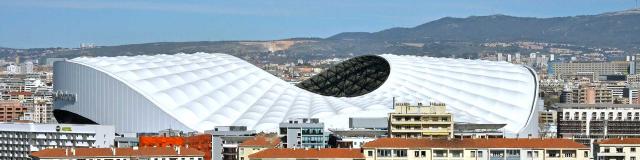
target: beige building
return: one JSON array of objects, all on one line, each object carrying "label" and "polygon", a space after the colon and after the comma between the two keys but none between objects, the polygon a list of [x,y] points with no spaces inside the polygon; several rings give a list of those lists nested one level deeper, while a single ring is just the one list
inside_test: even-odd
[{"label": "beige building", "polygon": [[552,65],[552,66],[555,71],[556,75],[563,77],[568,78],[574,75],[583,75],[588,72],[594,76],[590,79],[596,79],[597,76],[603,75],[624,74],[628,74],[629,72],[630,63],[625,61],[616,61],[612,62],[602,62],[580,63],[556,63]]},{"label": "beige building", "polygon": [[605,139],[599,143],[599,151],[597,154],[597,160],[636,160],[640,155],[640,151],[637,149],[640,149],[640,138],[616,138],[612,139]]},{"label": "beige building", "polygon": [[383,138],[367,143],[363,146],[363,153],[367,160],[586,160],[590,159],[591,155],[588,147],[568,139],[542,139],[538,138],[528,139],[515,139],[503,138],[481,139],[434,139],[388,138]]},{"label": "beige building", "polygon": [[244,141],[240,144],[238,145],[239,151],[238,156],[239,154],[240,160],[249,160],[249,155],[268,149],[278,147],[280,143],[280,138],[276,135],[258,135],[256,136],[248,139]]},{"label": "beige building", "polygon": [[389,137],[418,138],[424,137],[429,138],[452,138],[453,134],[454,124],[452,114],[446,111],[446,105],[443,103],[431,103],[428,105],[423,105],[421,102],[416,105],[411,105],[408,103],[396,103],[394,107],[394,112],[389,113]]}]

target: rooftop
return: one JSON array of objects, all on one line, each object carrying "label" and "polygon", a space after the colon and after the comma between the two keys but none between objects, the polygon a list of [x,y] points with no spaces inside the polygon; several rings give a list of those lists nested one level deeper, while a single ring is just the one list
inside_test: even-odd
[{"label": "rooftop", "polygon": [[523,138],[518,139],[512,138],[480,139],[454,139],[450,140],[444,139],[416,139],[394,138],[381,138],[364,144],[362,148],[580,148],[587,149],[589,147],[568,139],[549,139],[531,138],[533,139]]},{"label": "rooftop", "polygon": [[270,148],[272,149],[267,149],[260,152],[249,155],[249,158],[253,159],[254,158],[299,158],[297,159],[304,158],[358,158],[365,159],[364,155],[361,153],[360,149],[333,148],[308,149],[295,149],[287,148],[289,149],[279,148]]},{"label": "rooftop", "polygon": [[168,156],[175,157],[198,156],[204,156],[204,153],[195,149],[191,148],[181,147],[179,149],[175,148],[167,147],[144,147],[140,148],[84,148],[66,149],[60,148],[50,149],[46,149],[32,153],[32,157],[45,158],[69,158],[76,157],[74,158],[85,157],[126,157],[149,156]]},{"label": "rooftop", "polygon": [[239,145],[239,146],[244,147],[253,147],[251,146],[260,147],[274,147],[280,144],[280,139],[276,136],[271,136],[259,135],[252,138],[247,139],[240,144]]},{"label": "rooftop", "polygon": [[606,139],[600,142],[599,144],[640,144],[640,138],[613,138],[609,139]]}]

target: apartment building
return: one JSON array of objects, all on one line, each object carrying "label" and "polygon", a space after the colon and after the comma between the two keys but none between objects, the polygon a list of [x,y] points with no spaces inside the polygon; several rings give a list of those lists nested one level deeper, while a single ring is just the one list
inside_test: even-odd
[{"label": "apartment building", "polygon": [[286,122],[279,124],[279,133],[282,138],[283,136],[282,148],[326,148],[328,145],[329,133],[324,131],[324,123],[319,122],[319,119],[315,118],[298,118],[294,119],[291,119]]},{"label": "apartment building", "polygon": [[615,61],[613,62],[602,62],[580,63],[554,63],[552,66],[556,74],[556,75],[565,77],[582,73],[591,73],[594,75],[593,79],[602,75],[626,74],[629,73],[630,63],[625,61]]},{"label": "apartment building", "polygon": [[23,107],[19,101],[11,100],[0,100],[0,122],[12,122],[20,119],[20,118],[26,110],[24,106]]},{"label": "apartment building", "polygon": [[389,114],[389,137],[416,138],[424,137],[433,138],[452,138],[453,134],[454,124],[452,114],[446,111],[446,105],[443,103],[429,103],[428,105],[424,105],[421,103],[417,103],[417,105],[412,105],[409,103],[396,103],[394,106],[394,111]]},{"label": "apartment building", "polygon": [[79,148],[102,147],[109,147],[113,146],[115,134],[115,129],[113,126],[97,125],[83,125],[61,124],[44,124],[22,123],[0,123],[0,159],[28,159],[30,154],[35,151],[39,151],[48,148]]},{"label": "apartment building", "polygon": [[65,148],[45,149],[41,151],[35,152],[31,155],[34,160],[52,160],[75,159],[84,159],[107,160],[162,160],[203,160],[204,153],[195,149],[186,147],[140,147],[142,148],[135,147],[131,148]]},{"label": "apartment building", "polygon": [[587,160],[591,158],[590,149],[586,146],[568,139],[541,139],[539,138],[525,139],[493,138],[485,139],[430,139],[422,138],[418,139],[408,138],[383,138],[367,143],[363,147],[363,153],[367,160],[415,160],[419,159],[424,160]]},{"label": "apartment building", "polygon": [[585,104],[608,103],[614,103],[614,98],[612,90],[606,87],[601,85],[591,84],[586,84],[582,83],[570,89],[566,88],[562,93],[560,98],[562,103],[570,103]]},{"label": "apartment building", "polygon": [[249,155],[249,160],[365,160],[365,158],[359,149],[333,148],[308,148],[304,149],[286,148],[271,148]]},{"label": "apartment building", "polygon": [[596,141],[608,138],[614,138],[623,137],[627,138],[636,137],[640,138],[640,110],[640,105],[620,104],[556,104],[556,108],[558,109],[557,132],[559,138],[570,138],[584,144],[589,145]]},{"label": "apartment building", "polygon": [[273,148],[277,148],[280,144],[280,140],[278,136],[276,135],[258,135],[256,136],[248,139],[238,145],[239,147],[239,154],[240,160],[249,160],[249,155],[268,149]]},{"label": "apartment building", "polygon": [[597,158],[596,160],[636,160],[640,155],[640,138],[613,138],[611,139],[605,139],[598,143],[598,147]]}]

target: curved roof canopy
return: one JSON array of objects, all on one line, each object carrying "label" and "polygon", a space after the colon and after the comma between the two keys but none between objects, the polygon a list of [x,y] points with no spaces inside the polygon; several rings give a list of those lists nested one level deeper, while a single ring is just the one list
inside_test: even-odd
[{"label": "curved roof canopy", "polygon": [[[241,59],[225,54],[196,53],[168,55],[77,58],[61,63],[71,63],[90,68],[95,71],[107,74],[141,95],[159,109],[189,128],[201,131],[224,125],[244,125],[251,129],[274,131],[279,123],[291,118],[321,118],[328,128],[347,128],[349,116],[386,116],[391,109],[393,96],[399,101],[437,101],[446,103],[449,111],[453,112],[455,121],[482,123],[507,123],[506,131],[516,133],[528,124],[535,101],[537,87],[535,74],[525,67],[504,62],[394,55],[364,56],[353,58],[337,65],[318,75],[296,85],[292,85]],[[85,109],[70,108],[69,111],[83,115],[93,111]],[[66,86],[59,86],[55,90],[64,91]],[[96,122],[117,125],[112,122]],[[76,101],[81,101],[83,97],[78,97]]]}]

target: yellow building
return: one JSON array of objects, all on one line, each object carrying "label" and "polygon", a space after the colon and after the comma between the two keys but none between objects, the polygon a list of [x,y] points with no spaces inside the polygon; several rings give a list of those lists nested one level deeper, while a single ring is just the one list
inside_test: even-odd
[{"label": "yellow building", "polygon": [[240,160],[249,160],[249,155],[265,150],[271,148],[276,148],[280,143],[280,139],[276,136],[278,135],[258,135],[254,137],[246,140],[242,142],[242,143],[238,145],[239,151],[238,156],[239,154]]},{"label": "yellow building", "polygon": [[606,139],[599,143],[599,151],[597,154],[597,160],[637,160],[640,155],[640,151],[637,149],[640,149],[640,138],[616,138],[612,139]]},{"label": "yellow building", "polygon": [[423,138],[419,139],[407,138],[382,138],[364,144],[362,148],[366,160],[586,160],[590,159],[590,151],[588,147],[584,145],[568,139],[538,139],[540,138],[528,139],[494,138],[490,139],[429,139]]},{"label": "yellow building", "polygon": [[390,137],[415,138],[419,138],[423,137],[430,138],[452,138],[453,136],[454,123],[451,113],[446,112],[446,105],[443,103],[431,103],[428,105],[423,105],[422,103],[418,103],[418,105],[411,105],[408,103],[396,103],[394,107],[394,112],[389,114],[389,133]]}]

